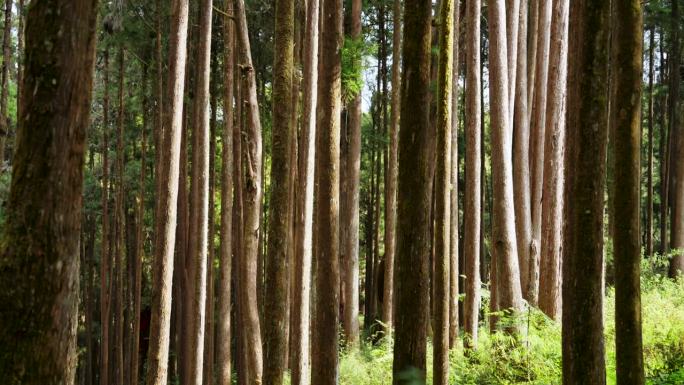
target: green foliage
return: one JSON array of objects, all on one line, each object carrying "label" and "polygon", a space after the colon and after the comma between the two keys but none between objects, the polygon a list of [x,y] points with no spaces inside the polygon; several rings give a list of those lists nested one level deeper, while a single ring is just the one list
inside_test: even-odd
[{"label": "green foliage", "polygon": [[348,104],[361,93],[364,84],[363,79],[363,73],[367,66],[366,58],[374,52],[373,47],[367,43],[362,39],[354,39],[350,37],[345,37],[341,53],[342,69],[341,77],[342,89],[342,99],[344,104]]}]

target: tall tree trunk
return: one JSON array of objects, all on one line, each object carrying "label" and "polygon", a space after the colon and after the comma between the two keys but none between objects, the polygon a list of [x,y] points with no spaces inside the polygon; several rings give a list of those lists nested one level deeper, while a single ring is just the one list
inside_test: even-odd
[{"label": "tall tree trunk", "polygon": [[609,3],[601,0],[581,0],[571,2],[569,21],[569,45],[566,152],[565,163],[564,212],[563,271],[562,301],[563,385],[590,384],[601,385],[606,383],[605,354],[603,331],[603,220],[607,131]]},{"label": "tall tree trunk", "polygon": [[641,3],[637,0],[615,2],[612,6],[612,24],[611,65],[617,69],[612,71],[613,81],[610,120],[615,133],[615,179],[614,194],[615,216],[614,241],[615,271],[615,314],[617,382],[622,385],[641,385],[645,384],[643,358],[640,271],[641,254],[640,211],[640,169],[642,68],[643,42],[642,12]]},{"label": "tall tree trunk", "polygon": [[293,347],[291,358],[292,385],[309,385],[310,349],[310,304],[312,249],[312,232],[314,201],[314,176],[316,125],[316,117],[318,70],[318,48],[319,0],[307,0],[306,23],[303,52],[303,104],[297,193],[301,203],[297,205],[294,265],[294,294],[292,301],[291,343]]},{"label": "tall tree trunk", "polygon": [[535,83],[531,109],[530,134],[531,208],[531,218],[532,240],[530,251],[527,284],[523,289],[526,299],[533,305],[537,305],[539,292],[539,279],[541,252],[542,215],[542,192],[544,169],[544,156],[548,82],[550,41],[552,14],[552,0],[539,0],[538,29],[536,48]]},{"label": "tall tree trunk", "polygon": [[480,302],[480,242],[481,220],[480,214],[481,208],[481,160],[483,155],[481,145],[481,116],[480,38],[481,0],[466,1],[466,56],[467,60],[466,71],[466,142],[465,170],[466,178],[464,212],[464,244],[466,287],[465,293],[464,326],[466,337],[465,343],[467,347],[476,348],[478,337],[478,321]]},{"label": "tall tree trunk", "polygon": [[459,106],[459,34],[460,12],[460,2],[456,0],[453,9],[453,23],[454,27],[453,38],[452,69],[451,132],[450,205],[450,244],[449,257],[450,261],[449,304],[449,348],[454,348],[459,334],[459,278],[460,274],[459,255],[459,218],[458,195],[458,173],[459,169],[458,152],[458,140],[459,122],[458,118]]},{"label": "tall tree trunk", "polygon": [[338,338],[339,298],[340,277],[339,272],[339,153],[341,94],[341,48],[343,36],[342,21],[343,4],[341,0],[323,0],[322,5],[322,23],[320,49],[321,70],[318,85],[318,119],[317,140],[320,151],[317,159],[316,172],[319,176],[317,200],[317,262],[315,266],[315,306],[312,342],[312,383],[319,385],[332,385],[338,382]]},{"label": "tall tree trunk", "polygon": [[9,134],[10,126],[10,118],[8,114],[8,99],[10,80],[11,55],[12,11],[13,0],[5,0],[4,21],[2,64],[0,79],[0,119],[3,119],[0,123],[0,170],[4,168],[6,141]]},{"label": "tall tree trunk", "polygon": [[169,92],[170,110],[167,125],[164,131],[162,147],[163,155],[163,162],[166,166],[162,168],[162,187],[160,199],[162,206],[158,217],[160,233],[156,235],[158,239],[153,271],[154,282],[152,291],[151,312],[150,340],[146,385],[167,385],[167,375],[171,313],[171,303],[178,206],[180,163],[184,84],[187,51],[186,49],[188,22],[188,0],[173,0],[173,11],[169,50]]},{"label": "tall tree trunk", "polygon": [[215,347],[214,343],[215,331],[215,319],[214,315],[215,293],[214,271],[215,251],[214,239],[215,237],[215,190],[216,186],[215,179],[216,136],[218,92],[217,87],[218,78],[216,57],[213,57],[211,65],[212,78],[210,81],[210,114],[209,159],[208,176],[209,180],[208,193],[208,224],[207,259],[206,264],[207,268],[206,287],[206,308],[204,341],[203,378],[205,383],[214,384],[213,375],[215,356]]},{"label": "tall tree trunk", "polygon": [[[76,346],[79,260],[78,247],[81,227],[84,153],[89,116],[94,64],[95,35],[98,4],[97,0],[62,1],[47,0],[32,3],[27,19],[26,86],[35,92],[25,93],[20,100],[19,132],[5,222],[3,228],[3,246],[0,255],[0,329],[0,371],[6,384],[74,384],[77,359]],[[54,18],[55,13],[74,16],[66,18]],[[50,74],[52,81],[44,82],[44,74]],[[46,42],[53,50],[45,51]]]},{"label": "tall tree trunk", "polygon": [[684,273],[684,252],[680,251],[684,248],[684,166],[681,161],[684,154],[684,129],[681,122],[677,133],[672,139],[676,144],[676,148],[673,148],[674,155],[680,160],[674,166],[673,182],[674,186],[672,218],[672,248],[678,251],[672,258],[669,271],[670,277],[675,277]]},{"label": "tall tree trunk", "polygon": [[[23,87],[24,59],[24,45],[25,5],[25,0],[18,0],[17,11],[18,22],[17,33],[17,100],[21,101],[21,94]],[[18,109],[17,112],[17,116],[20,116],[21,112],[19,107],[21,107],[19,101],[17,104]]]},{"label": "tall tree trunk", "polygon": [[563,140],[565,136],[565,108],[567,77],[567,37],[569,4],[568,0],[553,0],[553,8],[548,85],[548,94],[546,110],[544,152],[542,215],[542,225],[539,302],[540,309],[551,318],[555,320],[560,319],[561,309],[561,262],[563,203]]},{"label": "tall tree trunk", "polygon": [[100,316],[101,338],[100,361],[100,385],[107,385],[109,382],[109,363],[108,359],[109,353],[110,299],[109,283],[112,279],[110,272],[109,261],[110,257],[109,238],[109,159],[108,155],[109,149],[108,139],[109,121],[109,49],[107,46],[104,53],[104,66],[103,70],[104,84],[103,113],[103,121],[102,164],[103,173],[102,182],[102,219],[100,278]]},{"label": "tall tree trunk", "polygon": [[[662,178],[663,187],[661,199],[663,225],[661,225],[661,247],[663,255],[669,253],[670,248],[668,243],[667,224],[668,211],[672,205],[671,203],[672,182],[673,177],[672,162],[677,137],[674,135],[677,130],[679,120],[678,115],[678,110],[680,94],[680,65],[681,61],[680,32],[680,24],[679,1],[671,1],[671,21],[670,25],[671,37],[671,51],[668,56],[669,71],[668,108],[668,131],[665,157],[660,161],[664,162],[664,168]],[[674,227],[674,215],[671,219]],[[670,269],[671,274],[673,270],[672,263]]]},{"label": "tall tree trunk", "polygon": [[287,318],[287,300],[289,289],[289,255],[291,239],[290,234],[290,187],[292,183],[292,168],[295,167],[291,152],[292,143],[295,139],[295,130],[291,115],[295,112],[291,106],[292,98],[294,55],[294,0],[276,0],[275,9],[275,37],[274,60],[272,153],[269,227],[265,288],[264,335],[264,383],[278,385],[283,383],[286,366],[287,344],[287,331],[284,326]]},{"label": "tall tree trunk", "polygon": [[[223,22],[223,119],[221,164],[221,206],[220,219],[221,223],[220,234],[220,272],[219,276],[217,350],[218,385],[232,385],[231,348],[231,323],[231,301],[232,253],[233,241],[232,237],[233,225],[233,194],[234,181],[233,174],[235,153],[233,140],[234,114],[234,24],[232,19],[225,18]],[[225,0],[225,13],[234,14],[231,0]]]},{"label": "tall tree trunk", "polygon": [[434,289],[435,312],[433,378],[434,385],[447,385],[449,381],[450,294],[451,257],[451,213],[452,141],[453,66],[454,30],[454,0],[441,0],[439,40],[440,49],[439,54],[437,109],[437,161],[435,181],[436,193],[435,225],[436,229]]},{"label": "tall tree trunk", "polygon": [[244,0],[235,0],[235,12],[237,23],[237,37],[239,41],[238,59],[242,82],[243,98],[240,102],[244,104],[247,124],[243,132],[246,132],[245,140],[244,161],[243,200],[244,204],[242,256],[240,271],[239,300],[241,304],[240,310],[245,346],[245,356],[247,372],[247,383],[251,385],[260,384],[262,380],[262,350],[259,314],[257,303],[257,262],[259,251],[260,218],[262,195],[262,149],[261,126],[257,100],[255,72],[252,62]]},{"label": "tall tree trunk", "polygon": [[649,57],[648,84],[648,109],[647,113],[648,123],[648,141],[647,180],[647,200],[646,247],[646,257],[652,258],[654,250],[653,245],[653,234],[654,230],[653,225],[654,219],[653,196],[654,137],[654,91],[653,87],[654,79],[654,57],[655,35],[655,25],[652,25],[649,31],[649,49],[648,53]]},{"label": "tall tree trunk", "polygon": [[126,268],[125,230],[125,193],[124,180],[125,148],[124,141],[125,109],[124,98],[125,76],[125,48],[121,45],[118,52],[118,95],[117,128],[116,171],[115,217],[114,264],[116,285],[115,330],[115,343],[114,347],[116,363],[114,367],[115,372],[115,383],[124,384],[125,373],[126,369],[124,364],[125,348],[125,326],[124,313],[127,307],[125,303],[125,286],[124,272]]},{"label": "tall tree trunk", "polygon": [[[396,331],[393,371],[393,383],[397,385],[425,381],[426,369],[426,344],[428,317],[428,291],[430,242],[429,238],[432,179],[430,164],[433,158],[430,151],[431,135],[429,124],[430,96],[429,92],[430,70],[431,2],[424,0],[406,0],[404,4],[405,38],[403,44],[401,111],[413,111],[403,115],[400,124],[397,226],[397,284],[395,289],[397,310],[395,319]],[[417,369],[414,378],[406,378],[413,368]]]}]

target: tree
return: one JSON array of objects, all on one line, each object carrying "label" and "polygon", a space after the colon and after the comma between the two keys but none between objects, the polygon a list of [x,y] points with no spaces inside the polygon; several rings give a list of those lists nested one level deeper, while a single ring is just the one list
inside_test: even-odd
[{"label": "tree", "polygon": [[567,35],[569,3],[565,0],[554,0],[553,5],[551,29],[551,41],[545,126],[544,154],[542,214],[542,225],[539,303],[540,309],[551,318],[556,320],[560,319],[561,305],[561,268],[563,180],[563,139],[565,135],[565,99],[567,80]]},{"label": "tree", "polygon": [[466,286],[464,314],[464,327],[466,335],[466,347],[477,348],[478,330],[478,321],[480,301],[480,251],[481,171],[480,167],[482,155],[481,146],[481,97],[480,85],[481,81],[480,72],[480,24],[481,4],[479,0],[466,1],[466,55],[467,59],[466,72],[466,142],[465,169],[466,177],[464,213],[464,245]]},{"label": "tree", "polygon": [[283,384],[286,366],[287,342],[287,329],[283,326],[286,323],[290,272],[289,264],[290,242],[290,187],[292,183],[292,169],[294,165],[291,150],[295,135],[292,120],[293,109],[291,108],[293,79],[294,55],[294,0],[277,0],[276,4],[273,101],[272,161],[271,172],[271,193],[269,203],[270,208],[265,290],[264,335],[264,382],[268,384]]},{"label": "tree", "polygon": [[168,87],[170,106],[167,125],[163,134],[162,161],[167,166],[162,167],[161,184],[162,190],[159,199],[161,203],[158,220],[160,231],[157,243],[158,247],[155,251],[151,312],[150,341],[146,385],[165,385],[167,381],[167,373],[169,350],[169,341],[171,321],[171,303],[176,237],[176,227],[178,208],[182,122],[183,114],[183,100],[185,76],[188,21],[188,0],[174,0],[171,27],[171,41],[169,47],[169,76]]},{"label": "tree", "polygon": [[106,48],[103,56],[104,66],[103,70],[104,84],[103,113],[103,134],[101,152],[102,150],[102,166],[103,170],[102,183],[102,220],[100,278],[100,320],[101,328],[100,371],[106,375],[100,375],[100,385],[107,385],[109,382],[109,366],[108,357],[109,353],[110,299],[110,286],[111,277],[109,263],[109,162],[109,158],[108,154],[109,150],[108,138],[109,124],[109,49]]},{"label": "tree", "polygon": [[603,193],[605,185],[605,161],[607,141],[607,108],[609,13],[609,3],[598,0],[582,0],[571,2],[569,18],[569,60],[565,156],[564,218],[562,309],[563,385],[588,384],[606,384],[605,351],[603,333],[603,221],[604,199]]},{"label": "tree", "polygon": [[611,61],[613,81],[610,112],[610,119],[615,135],[614,151],[615,173],[614,194],[615,216],[614,241],[615,271],[615,315],[617,380],[620,385],[644,385],[644,374],[642,332],[640,271],[641,255],[640,211],[640,168],[642,65],[643,43],[642,10],[640,2],[633,0],[617,2],[612,6],[612,28]]},{"label": "tree", "polygon": [[[94,66],[95,32],[98,4],[96,0],[61,1],[47,0],[33,3],[28,11],[26,37],[25,86],[34,92],[24,93],[20,100],[19,130],[0,256],[0,320],[0,371],[6,384],[20,384],[73,383],[77,358],[76,344],[79,264],[78,251],[81,217],[85,139],[88,126]],[[66,18],[54,18],[55,13],[74,16]],[[53,49],[45,50],[46,43]]]},{"label": "tree", "polygon": [[320,67],[318,87],[318,111],[317,146],[319,150],[315,169],[318,176],[317,207],[317,224],[315,278],[315,309],[312,339],[312,369],[311,380],[313,384],[328,385],[336,384],[338,375],[338,349],[339,289],[340,285],[339,266],[339,152],[341,97],[341,56],[340,49],[343,37],[342,20],[343,5],[341,0],[322,0],[322,24],[320,46]]},{"label": "tree", "polygon": [[459,253],[459,233],[458,180],[459,163],[458,158],[458,130],[459,122],[458,118],[459,106],[458,102],[459,96],[458,88],[459,80],[459,33],[460,11],[460,2],[456,0],[453,10],[453,23],[454,27],[453,38],[452,90],[451,111],[451,132],[450,203],[450,263],[449,314],[449,348],[454,347],[459,334],[459,282],[460,278]]},{"label": "tree", "polygon": [[437,108],[438,112],[437,121],[437,163],[435,180],[436,188],[436,202],[435,219],[436,235],[434,271],[435,314],[434,343],[433,380],[435,385],[447,385],[449,380],[449,368],[450,300],[451,250],[450,246],[451,236],[451,213],[452,141],[452,94],[454,22],[454,0],[441,0],[440,4],[439,57]]},{"label": "tree", "polygon": [[[426,346],[428,315],[428,290],[430,241],[429,236],[432,181],[430,164],[433,158],[429,148],[431,143],[429,120],[429,100],[431,33],[431,2],[424,0],[405,0],[404,5],[404,37],[402,51],[403,62],[402,67],[401,111],[412,111],[402,115],[400,125],[397,209],[396,265],[397,269],[395,294],[397,307],[395,323],[396,334],[393,369],[393,381],[395,385],[408,384],[415,380],[425,382]],[[410,372],[417,369],[416,378],[410,378]]]},{"label": "tree", "polygon": [[1,81],[0,100],[0,119],[3,119],[0,123],[0,168],[4,167],[6,140],[9,134],[10,124],[10,118],[8,114],[8,100],[10,76],[11,59],[12,19],[12,8],[13,0],[5,0],[3,38],[2,64],[0,77]]}]

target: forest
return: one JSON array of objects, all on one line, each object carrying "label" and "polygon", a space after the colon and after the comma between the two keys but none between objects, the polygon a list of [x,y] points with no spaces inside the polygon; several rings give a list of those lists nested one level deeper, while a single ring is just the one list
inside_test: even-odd
[{"label": "forest", "polygon": [[0,0],[0,385],[47,385],[684,385],[684,18],[679,0]]}]

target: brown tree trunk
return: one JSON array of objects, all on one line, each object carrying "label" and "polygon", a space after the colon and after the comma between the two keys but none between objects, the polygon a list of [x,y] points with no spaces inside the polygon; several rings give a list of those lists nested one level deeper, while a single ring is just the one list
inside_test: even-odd
[{"label": "brown tree trunk", "polygon": [[565,100],[567,80],[567,36],[569,4],[567,0],[554,0],[552,13],[550,59],[549,66],[548,89],[545,126],[543,183],[542,218],[539,305],[540,309],[552,319],[559,320],[561,313],[561,262],[563,203],[563,140],[565,136]]},{"label": "brown tree trunk", "polygon": [[481,160],[482,156],[481,145],[481,96],[480,85],[481,81],[480,72],[480,26],[481,4],[479,0],[475,0],[466,2],[466,101],[466,150],[465,161],[466,187],[464,209],[464,244],[466,287],[465,293],[464,322],[464,329],[466,336],[465,343],[467,347],[476,348],[478,336],[478,321],[480,302],[480,242],[481,220],[480,214],[481,208]]},{"label": "brown tree trunk", "polygon": [[291,364],[292,377],[290,382],[294,385],[309,385],[310,349],[310,304],[312,249],[312,229],[314,202],[314,176],[316,125],[317,86],[318,78],[318,40],[319,6],[318,0],[307,0],[306,25],[303,52],[303,107],[298,171],[297,196],[302,202],[297,205],[295,237],[296,241],[294,260],[294,294],[292,300],[291,342],[292,349]]},{"label": "brown tree trunk", "polygon": [[341,54],[340,49],[343,37],[342,20],[343,5],[341,0],[323,0],[322,5],[322,23],[320,47],[321,70],[318,85],[318,118],[317,141],[319,150],[315,172],[319,175],[317,199],[317,262],[315,266],[315,302],[314,323],[312,331],[312,383],[319,385],[335,385],[338,379],[338,333],[340,276],[339,271],[339,152],[341,96]]},{"label": "brown tree trunk", "polygon": [[[233,225],[233,194],[234,181],[233,174],[235,153],[233,140],[234,118],[234,24],[232,19],[225,18],[223,22],[223,114],[222,146],[221,159],[221,175],[220,250],[219,254],[220,264],[218,303],[218,312],[217,351],[218,385],[232,385],[231,348],[231,301],[232,253],[233,241],[232,237]],[[225,13],[234,14],[231,0],[225,0]]]},{"label": "brown tree trunk", "polygon": [[209,181],[208,192],[208,217],[207,256],[206,267],[207,271],[206,280],[206,291],[204,347],[203,372],[202,377],[205,383],[213,384],[214,375],[215,347],[214,343],[215,331],[215,319],[214,315],[215,293],[214,271],[215,251],[214,241],[215,235],[215,169],[216,147],[216,134],[218,99],[217,81],[219,77],[217,71],[217,63],[214,56],[211,65],[212,80],[210,82],[210,116],[209,155],[209,168],[208,177]]},{"label": "brown tree trunk", "polygon": [[291,152],[292,143],[295,139],[295,128],[292,124],[292,115],[295,110],[291,107],[292,99],[294,56],[294,0],[276,0],[275,9],[275,31],[273,101],[272,156],[271,177],[271,192],[269,202],[269,227],[264,304],[264,383],[278,385],[283,383],[286,366],[287,338],[285,325],[287,317],[287,300],[289,289],[289,252],[291,247],[290,228],[290,187],[292,183],[292,170],[294,163]]},{"label": "brown tree trunk", "polygon": [[430,72],[431,1],[423,0],[405,0],[404,5],[404,36],[403,47],[401,111],[413,111],[402,116],[400,124],[397,226],[397,283],[401,283],[395,288],[397,312],[395,321],[396,331],[393,371],[393,384],[398,385],[425,381],[426,369],[426,344],[429,308],[428,291],[430,241],[429,237],[432,178],[430,164],[434,156],[430,153],[431,133],[429,122],[430,98],[429,90]]},{"label": "brown tree trunk", "polygon": [[681,251],[684,249],[684,165],[681,160],[684,156],[684,129],[680,121],[680,126],[677,131],[672,140],[676,143],[676,148],[673,149],[674,154],[679,161],[674,164],[674,173],[672,181],[675,187],[672,198],[673,199],[672,222],[672,248],[679,251],[672,257],[669,273],[670,277],[675,277],[684,273],[684,252]]},{"label": "brown tree trunk", "polygon": [[649,49],[648,53],[649,57],[648,84],[648,109],[647,113],[648,123],[648,141],[647,180],[647,203],[646,208],[647,212],[646,235],[646,256],[650,258],[653,256],[653,234],[654,230],[653,225],[654,220],[653,199],[653,183],[654,131],[654,91],[653,87],[654,79],[654,57],[655,35],[655,27],[653,24],[649,31]]},{"label": "brown tree trunk", "polygon": [[162,168],[160,201],[162,206],[157,219],[159,223],[158,228],[161,232],[156,235],[158,239],[153,271],[153,282],[151,309],[150,344],[147,363],[148,367],[146,385],[166,385],[167,375],[171,313],[171,303],[178,204],[183,103],[188,21],[188,0],[174,0],[169,53],[169,90],[170,112],[162,143],[163,159],[166,166]]},{"label": "brown tree trunk", "polygon": [[0,80],[0,119],[3,119],[0,123],[0,171],[4,168],[6,140],[9,134],[10,126],[10,118],[8,114],[8,100],[10,75],[11,59],[12,8],[13,0],[5,0],[4,21],[2,64]]},{"label": "brown tree trunk", "polygon": [[440,50],[439,55],[437,108],[437,160],[435,181],[436,193],[435,227],[436,233],[435,242],[434,301],[434,313],[435,323],[433,343],[434,350],[433,367],[433,385],[448,385],[449,381],[450,294],[451,262],[451,211],[452,141],[452,135],[453,69],[454,61],[453,57],[454,39],[454,0],[441,0],[439,39]]},{"label": "brown tree trunk", "polygon": [[100,316],[101,338],[100,361],[100,385],[107,385],[109,382],[109,363],[108,359],[109,351],[110,299],[109,283],[112,279],[111,275],[109,251],[109,159],[108,155],[109,149],[108,139],[109,119],[109,49],[107,46],[104,53],[104,75],[103,123],[102,162],[103,173],[102,182],[102,219],[100,281]]},{"label": "brown tree trunk", "polygon": [[609,3],[601,0],[580,0],[571,2],[569,20],[569,45],[566,152],[565,163],[564,211],[563,272],[562,301],[563,385],[590,384],[601,385],[606,383],[605,354],[603,331],[603,220],[607,131]]},{"label": "brown tree trunk", "polygon": [[[89,116],[94,64],[95,28],[98,7],[97,0],[62,1],[48,0],[34,3],[28,12],[26,77],[25,85],[36,92],[25,93],[20,101],[19,132],[5,222],[3,228],[3,245],[0,260],[0,337],[0,370],[5,384],[73,384],[77,359],[76,346],[79,260],[78,255],[82,200],[84,153]],[[68,18],[54,18],[55,13],[73,15]],[[53,79],[49,82],[43,81],[46,74]],[[46,42],[53,50],[45,51]]]},{"label": "brown tree trunk", "polygon": [[125,83],[125,49],[121,44],[118,54],[118,95],[117,128],[116,173],[115,215],[114,262],[116,292],[115,321],[115,342],[114,349],[115,355],[114,378],[116,383],[124,384],[125,373],[126,369],[124,362],[125,352],[125,341],[126,337],[124,313],[127,308],[125,301],[125,283],[124,272],[126,268],[125,230],[125,202],[124,172],[125,156],[124,134],[125,116],[124,91]]},{"label": "brown tree trunk", "polygon": [[449,256],[450,262],[449,303],[449,348],[454,348],[459,335],[459,278],[460,274],[459,257],[459,218],[458,195],[458,173],[459,169],[458,152],[458,133],[459,123],[458,116],[459,106],[458,102],[459,94],[459,34],[460,12],[460,2],[456,0],[453,9],[453,20],[454,30],[453,34],[452,87],[451,112],[451,161],[450,176],[451,180],[450,187],[450,245]]}]

